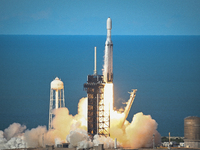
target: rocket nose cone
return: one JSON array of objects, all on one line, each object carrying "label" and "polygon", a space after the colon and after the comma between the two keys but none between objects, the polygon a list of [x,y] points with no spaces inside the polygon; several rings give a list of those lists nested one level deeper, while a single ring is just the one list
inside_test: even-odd
[{"label": "rocket nose cone", "polygon": [[111,30],[112,28],[112,22],[111,18],[108,18],[107,21],[107,30]]}]

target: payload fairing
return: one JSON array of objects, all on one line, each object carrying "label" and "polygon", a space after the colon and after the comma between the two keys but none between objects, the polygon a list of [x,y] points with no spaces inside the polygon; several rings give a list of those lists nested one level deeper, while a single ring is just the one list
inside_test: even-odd
[{"label": "payload fairing", "polygon": [[103,74],[104,78],[104,82],[109,83],[113,83],[113,44],[111,39],[111,35],[112,23],[111,18],[108,18],[107,21],[107,38],[105,44],[105,51],[104,66]]}]

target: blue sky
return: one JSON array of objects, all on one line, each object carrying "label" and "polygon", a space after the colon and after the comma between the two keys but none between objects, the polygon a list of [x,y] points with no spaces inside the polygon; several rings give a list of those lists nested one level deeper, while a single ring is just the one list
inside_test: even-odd
[{"label": "blue sky", "polygon": [[106,21],[108,17],[111,17],[113,24],[112,34],[115,35],[200,35],[200,0],[114,0],[107,1],[105,0],[39,0],[0,0],[0,34],[36,34],[69,35],[106,35]]}]

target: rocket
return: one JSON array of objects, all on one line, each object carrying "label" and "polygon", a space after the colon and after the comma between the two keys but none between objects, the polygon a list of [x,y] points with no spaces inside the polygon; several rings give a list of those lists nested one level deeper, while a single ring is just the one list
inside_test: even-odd
[{"label": "rocket", "polygon": [[109,83],[113,83],[113,44],[111,39],[111,35],[112,23],[111,18],[108,18],[107,21],[107,38],[105,44],[105,48],[104,63],[103,75],[104,77],[104,82]]}]

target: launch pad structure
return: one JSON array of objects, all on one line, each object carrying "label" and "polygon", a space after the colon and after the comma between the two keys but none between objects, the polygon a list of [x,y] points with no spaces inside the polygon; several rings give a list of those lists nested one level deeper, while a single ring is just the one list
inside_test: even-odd
[{"label": "launch pad structure", "polygon": [[84,88],[87,92],[88,104],[88,113],[87,120],[88,118],[87,124],[88,130],[88,134],[92,136],[97,135],[95,134],[106,136],[110,136],[110,131],[109,133],[110,125],[110,116],[109,114],[105,115],[104,106],[104,88],[105,82],[104,84],[104,79],[103,75],[97,75],[96,66],[96,46],[95,49],[95,65],[94,74],[92,75],[88,75],[87,78],[87,83],[84,84]]},{"label": "launch pad structure", "polygon": [[103,75],[97,75],[96,66],[96,46],[95,49],[94,74],[92,75],[88,75],[87,78],[87,83],[84,84],[84,88],[87,92],[88,104],[88,115],[87,117],[88,121],[87,126],[88,124],[88,134],[92,136],[97,135],[95,134],[106,136],[110,136],[110,113],[111,109],[110,104],[108,100],[104,100],[107,93],[104,92],[104,88],[106,84],[111,83],[113,83],[113,44],[111,38],[112,21],[110,17],[109,19],[108,17],[106,26],[107,28],[107,38],[105,44],[105,49],[104,64]]},{"label": "launch pad structure", "polygon": [[87,92],[88,102],[88,134],[93,136],[97,134],[99,135],[110,136],[109,127],[110,129],[110,117],[109,115],[105,115],[104,106],[104,89],[103,76],[101,75],[88,75],[88,78],[87,83],[84,84],[84,88]]}]

